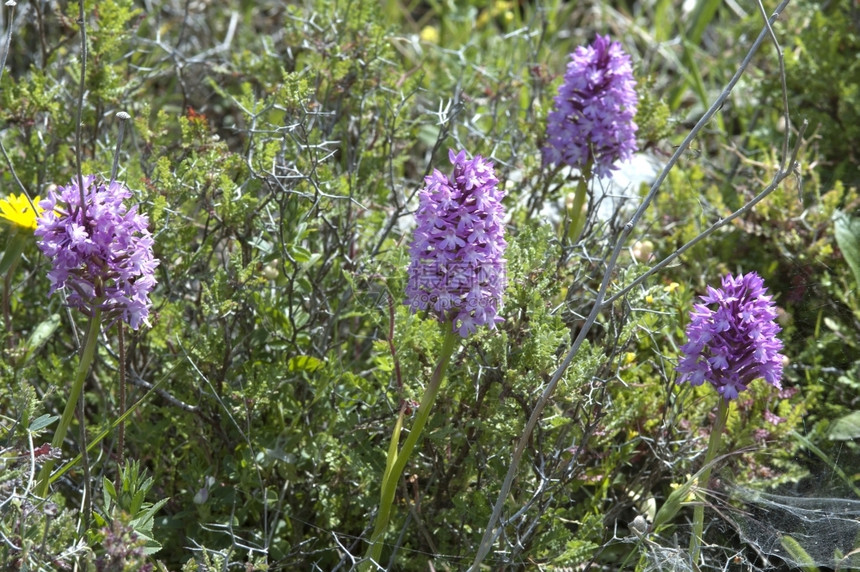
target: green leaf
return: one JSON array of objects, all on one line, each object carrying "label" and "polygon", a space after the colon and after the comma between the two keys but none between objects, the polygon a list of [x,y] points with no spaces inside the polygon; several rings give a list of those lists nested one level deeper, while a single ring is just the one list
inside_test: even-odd
[{"label": "green leaf", "polygon": [[154,522],[154,517],[157,511],[161,509],[166,504],[169,499],[161,499],[151,506],[136,514],[134,519],[130,523],[137,533],[149,535],[151,533]]},{"label": "green leaf", "polygon": [[320,359],[310,356],[303,356],[305,355],[291,358],[288,363],[288,368],[290,372],[305,371],[311,373],[322,367],[324,364]]},{"label": "green leaf", "polygon": [[672,12],[672,4],[670,0],[657,0],[655,7],[655,17],[654,21],[655,35],[656,42],[665,42],[672,36],[672,22],[676,16]]},{"label": "green leaf", "polygon": [[107,478],[103,478],[103,490],[105,507],[106,511],[109,508],[113,501],[115,502],[117,498],[117,494],[114,486],[112,482]]},{"label": "green leaf", "polygon": [[61,320],[60,314],[54,313],[46,320],[38,324],[31,334],[26,343],[26,354],[28,361],[38,351],[58,328]]},{"label": "green leaf", "polygon": [[783,535],[780,540],[783,547],[799,567],[806,572],[818,572],[818,569],[810,556],[802,547],[797,540],[792,537],[787,535]]},{"label": "green leaf", "polygon": [[46,427],[50,425],[55,421],[61,417],[57,416],[53,416],[46,414],[44,414],[32,421],[27,431],[33,432],[37,432]]},{"label": "green leaf", "polygon": [[674,490],[668,497],[656,514],[652,524],[652,530],[656,532],[673,520],[680,510],[686,503],[686,499],[690,496],[693,487],[696,483],[701,470],[683,484]]},{"label": "green leaf", "polygon": [[687,30],[686,40],[695,46],[699,44],[708,25],[712,23],[717,10],[722,3],[721,0],[700,0],[697,4],[693,14],[690,19],[690,24]]},{"label": "green leaf", "polygon": [[856,283],[860,285],[860,219],[851,217],[838,210],[834,216],[835,232],[836,241],[846,261],[854,273]]},{"label": "green leaf", "polygon": [[295,260],[300,264],[306,263],[311,260],[312,254],[310,250],[301,246],[297,245],[292,245],[290,249],[292,255]]},{"label": "green leaf", "polygon": [[847,441],[860,438],[860,410],[859,410],[840,418],[834,421],[829,430],[828,437],[832,440]]}]

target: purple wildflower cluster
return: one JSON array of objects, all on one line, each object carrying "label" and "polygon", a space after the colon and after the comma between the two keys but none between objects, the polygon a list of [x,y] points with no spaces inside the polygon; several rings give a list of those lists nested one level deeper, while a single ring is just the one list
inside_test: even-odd
[{"label": "purple wildflower cluster", "polygon": [[417,213],[417,226],[410,249],[409,281],[406,289],[407,301],[413,312],[427,310],[442,322],[452,320],[454,328],[465,338],[479,326],[486,325],[493,329],[502,319],[497,314],[505,286],[505,262],[503,257],[507,244],[504,238],[504,209],[501,203],[504,192],[498,189],[493,164],[479,156],[467,161],[465,150],[456,154],[450,149],[449,157],[454,166],[451,178],[437,170],[425,178],[426,187],[419,192],[419,207]]},{"label": "purple wildflower cluster", "polygon": [[96,572],[105,572],[117,570],[126,570],[137,569],[141,572],[152,572],[154,565],[147,562],[146,550],[146,539],[136,532],[133,526],[125,522],[119,517],[112,520],[110,526],[103,526],[99,531],[103,537],[102,545],[105,553],[96,558],[95,566]]},{"label": "purple wildflower cluster", "polygon": [[91,316],[95,308],[101,309],[109,320],[123,319],[135,330],[147,319],[151,304],[149,294],[155,285],[154,270],[158,263],[152,253],[153,240],[148,228],[148,217],[138,214],[136,205],[127,210],[122,200],[132,197],[130,191],[119,183],[97,184],[95,176],[85,176],[84,180],[84,209],[81,204],[81,192],[75,178],[67,187],[56,187],[40,204],[44,211],[39,218],[35,233],[40,239],[38,244],[43,253],[52,261],[52,269],[49,273],[51,293],[66,288],[68,304]]},{"label": "purple wildflower cluster", "polygon": [[618,160],[629,158],[637,148],[635,134],[637,127],[633,120],[638,102],[630,59],[619,42],[611,42],[608,36],[598,36],[592,45],[578,48],[572,53],[563,82],[555,99],[555,109],[548,115],[547,144],[543,150],[543,164],[565,164],[581,170],[591,162],[594,173],[601,177],[608,176]]},{"label": "purple wildflower cluster", "polygon": [[753,272],[735,278],[730,274],[723,277],[721,289],[709,287],[707,296],[700,296],[704,303],[695,305],[687,331],[689,342],[680,348],[684,355],[676,369],[681,375],[677,383],[688,381],[695,387],[708,380],[726,400],[734,399],[755,379],[760,378],[779,389],[783,367],[782,343],[776,336],[782,329],[774,322],[777,313],[771,296],[765,295],[766,289],[761,278]]}]

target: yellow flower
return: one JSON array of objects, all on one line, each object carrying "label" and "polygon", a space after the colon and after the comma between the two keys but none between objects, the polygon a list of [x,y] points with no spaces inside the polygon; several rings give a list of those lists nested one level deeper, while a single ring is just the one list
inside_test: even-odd
[{"label": "yellow flower", "polygon": [[439,32],[437,28],[433,26],[427,25],[421,30],[420,35],[420,39],[425,42],[432,43],[439,43]]},{"label": "yellow flower", "polygon": [[675,282],[671,282],[671,283],[664,287],[663,290],[669,293],[673,292],[676,289],[680,287],[679,283]]},{"label": "yellow flower", "polygon": [[35,213],[28,198],[23,194],[17,195],[11,194],[5,199],[0,199],[0,217],[9,221],[15,226],[32,231],[36,229],[37,225],[36,221],[38,216],[43,212],[42,208],[38,206],[40,196],[36,196],[32,204],[36,210]]}]

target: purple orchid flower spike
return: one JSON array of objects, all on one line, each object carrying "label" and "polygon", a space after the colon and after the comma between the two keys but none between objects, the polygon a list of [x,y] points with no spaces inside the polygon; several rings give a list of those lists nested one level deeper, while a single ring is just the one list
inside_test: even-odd
[{"label": "purple orchid flower spike", "polygon": [[122,201],[131,197],[130,191],[120,183],[98,184],[94,176],[83,177],[85,209],[81,208],[81,192],[75,178],[67,187],[56,187],[40,204],[44,211],[38,220],[35,235],[39,237],[38,246],[53,264],[49,274],[52,293],[62,289],[67,290],[67,303],[91,316],[97,306],[109,321],[123,320],[136,330],[147,319],[151,305],[149,295],[156,283],[154,271],[159,262],[152,254],[153,239],[148,229],[148,218],[138,213],[136,205],[128,209]]},{"label": "purple orchid flower spike", "polygon": [[783,369],[782,341],[775,336],[782,330],[775,321],[777,312],[771,296],[765,294],[767,290],[758,274],[752,272],[738,277],[730,275],[723,276],[721,288],[708,287],[708,294],[701,297],[703,304],[695,304],[687,330],[688,343],[682,346],[683,356],[677,368],[681,375],[677,383],[687,382],[695,386],[709,381],[726,401],[734,399],[755,379],[762,378],[776,388],[780,388]]},{"label": "purple orchid flower spike", "polygon": [[492,163],[477,155],[469,161],[464,150],[455,154],[452,149],[448,155],[455,168],[450,177],[437,170],[425,178],[426,187],[419,192],[419,207],[417,213],[417,226],[410,249],[409,281],[406,289],[407,303],[414,312],[426,310],[441,322],[452,321],[454,327],[464,339],[482,325],[493,327],[502,320],[498,313],[506,283],[504,254],[507,244],[504,239],[504,209],[501,202],[504,193],[498,187]]},{"label": "purple orchid flower spike", "polygon": [[592,45],[579,47],[571,54],[563,82],[555,99],[555,109],[548,115],[547,130],[547,143],[543,150],[543,164],[563,164],[582,170],[589,165],[597,176],[605,177],[617,168],[616,161],[628,159],[637,148],[635,134],[637,127],[633,121],[638,103],[630,57],[624,51],[620,43],[610,41],[608,36],[598,36]]}]

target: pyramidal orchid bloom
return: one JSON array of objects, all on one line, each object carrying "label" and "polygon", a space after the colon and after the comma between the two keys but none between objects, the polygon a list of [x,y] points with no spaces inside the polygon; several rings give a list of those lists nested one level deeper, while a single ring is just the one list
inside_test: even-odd
[{"label": "pyramidal orchid bloom", "polygon": [[599,177],[608,177],[618,161],[628,159],[637,148],[635,133],[637,129],[634,119],[638,103],[630,57],[624,51],[620,43],[610,41],[609,36],[598,36],[591,45],[578,47],[571,55],[562,84],[555,99],[555,106],[547,118],[547,141],[543,151],[543,164],[564,164],[574,168],[595,173]]},{"label": "pyramidal orchid bloom", "polygon": [[449,158],[454,167],[452,175],[448,176],[437,170],[425,178],[426,187],[419,192],[419,207],[416,215],[417,224],[410,250],[411,256],[408,284],[406,289],[407,303],[413,312],[427,311],[441,322],[451,321],[455,330],[465,338],[481,326],[493,327],[503,319],[498,314],[505,285],[505,269],[504,208],[500,202],[504,194],[498,187],[492,163],[479,156],[467,160],[465,150],[456,154],[450,149]]},{"label": "pyramidal orchid bloom", "polygon": [[696,304],[690,315],[691,321],[686,329],[689,342],[680,348],[684,354],[676,370],[681,374],[677,383],[688,382],[692,385],[700,385],[706,381],[712,384],[725,400],[735,399],[753,380],[760,378],[780,389],[783,367],[782,342],[776,336],[782,330],[776,322],[777,312],[771,296],[767,295],[762,279],[756,272],[735,277],[729,274],[723,277],[721,288],[708,287],[708,294],[701,297],[703,303]]},{"label": "pyramidal orchid bloom", "polygon": [[[85,176],[83,194],[74,177],[69,185],[52,190],[39,206],[44,210],[38,219],[35,234],[39,239],[38,246],[53,265],[49,273],[52,293],[64,289],[68,304],[91,316],[97,307],[110,322],[121,320],[126,322],[135,330],[147,320],[151,304],[149,295],[156,283],[154,271],[159,262],[152,254],[153,239],[148,229],[148,218],[138,213],[136,206],[126,207],[124,200],[131,197],[131,192],[119,182],[98,183],[95,176]],[[81,203],[82,193],[84,198],[83,209]]]}]

